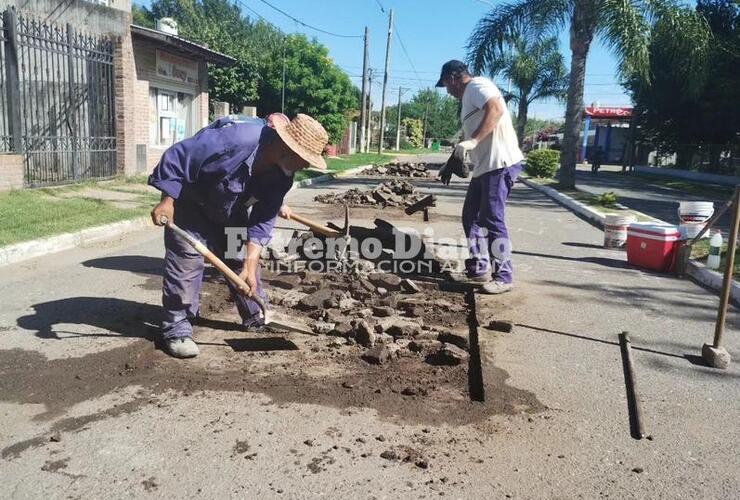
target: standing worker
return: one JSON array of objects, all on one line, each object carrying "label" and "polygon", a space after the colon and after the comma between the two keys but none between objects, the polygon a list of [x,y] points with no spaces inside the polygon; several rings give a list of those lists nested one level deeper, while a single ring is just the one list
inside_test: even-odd
[{"label": "standing worker", "polygon": [[[500,91],[493,82],[486,78],[471,76],[466,65],[459,60],[450,60],[443,65],[437,87],[445,87],[448,93],[461,101],[461,113],[460,118],[465,139],[456,146],[453,155],[458,162],[464,161],[466,153],[473,165],[472,177],[463,206],[462,215],[463,226],[469,245],[470,257],[466,262],[466,273],[452,276],[457,281],[479,284],[484,293],[499,294],[511,290],[513,277],[511,259],[511,245],[505,221],[505,206],[514,182],[524,168],[524,157],[519,147],[517,138],[507,106]],[[448,180],[451,173],[441,169],[440,176]]]},{"label": "standing worker", "polygon": [[[239,122],[228,117],[220,119],[191,137],[173,145],[164,154],[149,179],[149,184],[161,191],[161,200],[150,213],[155,225],[163,225],[163,217],[176,224],[202,242],[221,259],[224,255],[227,241],[226,227],[246,228],[247,236],[243,262],[227,255],[227,263],[251,288],[243,292],[227,281],[245,328],[258,327],[264,322],[258,304],[247,297],[257,295],[266,301],[267,297],[260,284],[259,261],[262,246],[267,244],[271,238],[276,218],[282,206],[285,194],[291,189],[294,173],[311,165],[325,171],[327,165],[321,155],[328,141],[328,134],[317,121],[306,115],[298,114],[291,122],[286,119],[273,119],[273,128],[258,120]],[[204,268],[204,257],[171,231],[166,230],[164,240],[166,249],[162,301],[166,315],[162,326],[165,349],[176,358],[196,357],[199,351],[192,338],[193,324],[199,313],[199,298]]]}]

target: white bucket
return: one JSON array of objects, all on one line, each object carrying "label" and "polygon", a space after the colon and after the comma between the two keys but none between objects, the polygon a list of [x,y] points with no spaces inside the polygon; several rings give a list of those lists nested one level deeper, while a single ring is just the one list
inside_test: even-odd
[{"label": "white bucket", "polygon": [[[682,237],[688,239],[696,237],[703,228],[714,213],[714,204],[711,202],[680,202],[678,210],[679,227]],[[709,236],[707,232],[706,236]]]},{"label": "white bucket", "polygon": [[627,238],[627,230],[629,225],[637,221],[636,216],[629,214],[605,214],[604,231],[604,248],[622,248],[625,246]]}]

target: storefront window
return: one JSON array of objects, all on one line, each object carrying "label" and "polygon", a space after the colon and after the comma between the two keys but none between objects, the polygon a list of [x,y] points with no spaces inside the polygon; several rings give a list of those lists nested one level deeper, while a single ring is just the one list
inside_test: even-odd
[{"label": "storefront window", "polygon": [[154,146],[169,146],[194,134],[193,126],[194,122],[193,115],[193,95],[186,93],[151,87],[150,92],[150,144]]}]

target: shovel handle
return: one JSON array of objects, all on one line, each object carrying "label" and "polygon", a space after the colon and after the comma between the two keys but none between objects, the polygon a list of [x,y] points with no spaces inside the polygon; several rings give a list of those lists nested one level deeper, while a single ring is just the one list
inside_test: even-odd
[{"label": "shovel handle", "polygon": [[[166,226],[189,244],[228,279],[241,290],[244,295],[250,289],[249,285],[201,242],[169,220],[163,216],[159,218],[160,223]],[[267,319],[267,308],[262,298],[255,294],[249,298],[257,303],[261,310],[264,318]]]},{"label": "shovel handle", "polygon": [[313,231],[322,235],[330,237],[339,237],[343,233],[317,223],[307,218],[294,213],[289,216],[282,217],[288,220],[293,220],[309,228]]}]

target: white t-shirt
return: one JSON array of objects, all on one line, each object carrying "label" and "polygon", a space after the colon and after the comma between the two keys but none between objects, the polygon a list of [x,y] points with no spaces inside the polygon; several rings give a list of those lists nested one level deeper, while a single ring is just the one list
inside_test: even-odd
[{"label": "white t-shirt", "polygon": [[461,121],[465,138],[469,139],[478,128],[485,114],[484,105],[491,99],[500,99],[504,108],[504,112],[492,134],[480,141],[476,148],[469,152],[470,159],[474,165],[472,177],[477,177],[490,171],[510,166],[522,161],[524,157],[519,147],[516,133],[513,126],[510,114],[501,93],[494,83],[483,77],[475,77],[467,84],[462,98]]}]

